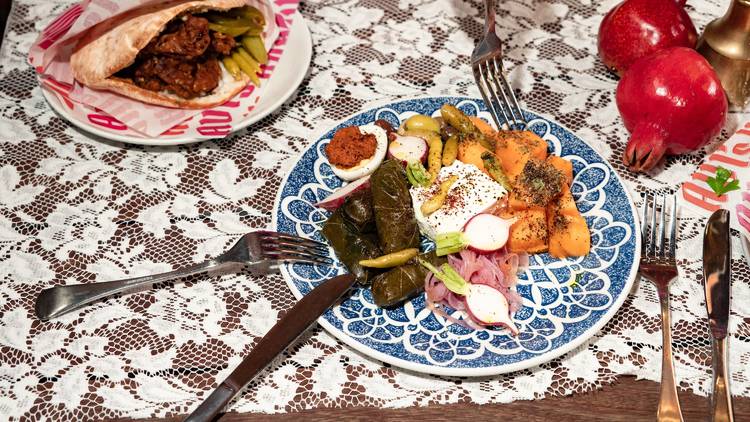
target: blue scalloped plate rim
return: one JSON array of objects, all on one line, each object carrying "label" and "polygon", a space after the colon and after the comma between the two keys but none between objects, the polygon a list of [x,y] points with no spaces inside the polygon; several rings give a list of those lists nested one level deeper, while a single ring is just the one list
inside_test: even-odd
[{"label": "blue scalloped plate rim", "polygon": [[[637,274],[641,245],[636,208],[624,184],[615,171],[596,151],[566,128],[532,112],[524,111],[531,130],[546,138],[554,153],[573,160],[576,180],[571,187],[576,202],[592,229],[592,253],[581,259],[557,260],[546,254],[533,255],[531,267],[519,282],[518,291],[524,298],[524,307],[515,314],[514,321],[523,320],[522,333],[515,339],[498,330],[471,330],[449,323],[425,310],[423,293],[391,311],[373,308],[368,288],[357,287],[351,296],[336,304],[317,320],[319,324],[338,339],[359,352],[389,364],[413,371],[446,376],[489,376],[527,369],[550,361],[582,345],[610,321],[627,297]],[[443,96],[416,98],[383,102],[337,123],[302,152],[292,169],[282,181],[272,210],[273,228],[278,231],[323,240],[319,230],[327,214],[319,210],[308,210],[308,216],[295,215],[325,197],[342,182],[331,172],[321,150],[335,131],[345,126],[366,124],[382,117],[395,125],[413,113],[434,114],[445,103],[456,105],[466,113],[490,119],[482,99]],[[280,266],[281,274],[295,296],[300,299],[318,283],[346,271],[338,261],[334,267],[327,267],[287,264]],[[568,297],[570,303],[556,307],[560,296]],[[583,273],[577,282],[573,282],[573,275]],[[517,353],[510,353],[516,345],[521,348]],[[588,185],[599,183],[599,191]],[[569,277],[565,283],[559,277]]]}]

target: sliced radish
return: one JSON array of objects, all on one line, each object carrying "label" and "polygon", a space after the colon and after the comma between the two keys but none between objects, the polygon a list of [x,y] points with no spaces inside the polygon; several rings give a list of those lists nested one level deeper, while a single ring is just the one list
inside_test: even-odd
[{"label": "sliced radish", "polygon": [[414,136],[401,136],[397,135],[395,139],[389,144],[388,153],[389,158],[397,159],[401,161],[405,164],[412,161],[426,162],[429,148],[426,141],[422,138]]},{"label": "sliced radish", "polygon": [[464,297],[464,303],[471,319],[479,324],[495,326],[504,326],[510,329],[513,335],[518,335],[518,329],[510,319],[509,302],[501,291],[489,285],[476,283],[469,283],[448,263],[443,264],[439,268],[419,258],[418,262],[432,273],[434,277],[441,281],[447,290]]},{"label": "sliced radish", "polygon": [[503,294],[498,290],[488,285],[469,283],[465,297],[465,304],[471,318],[484,325],[500,326],[504,326],[508,328],[514,336],[518,334],[518,329],[510,318],[509,305],[507,300]]},{"label": "sliced radish", "polygon": [[505,246],[508,240],[510,228],[514,220],[507,220],[492,214],[480,213],[471,218],[465,225],[463,229],[463,233],[466,244],[471,249],[479,253],[490,253],[498,250]]},{"label": "sliced radish", "polygon": [[315,204],[316,207],[323,208],[330,211],[334,211],[343,204],[348,197],[356,192],[366,189],[369,189],[370,185],[370,174],[364,177],[351,182],[340,188],[335,191],[323,200]]}]

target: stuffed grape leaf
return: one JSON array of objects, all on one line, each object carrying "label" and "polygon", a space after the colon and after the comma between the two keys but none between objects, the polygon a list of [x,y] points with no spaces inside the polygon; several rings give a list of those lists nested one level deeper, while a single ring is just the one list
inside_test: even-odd
[{"label": "stuffed grape leaf", "polygon": [[408,182],[404,168],[399,160],[387,160],[373,173],[370,180],[376,224],[380,247],[384,255],[409,248],[419,248],[420,238],[419,231],[412,205]]},{"label": "stuffed grape leaf", "polygon": [[367,189],[356,193],[349,198],[342,206],[345,215],[348,222],[361,233],[376,233],[376,227],[373,206],[372,195],[371,190]]},{"label": "stuffed grape leaf", "polygon": [[[381,307],[390,307],[416,295],[423,290],[428,273],[427,269],[420,265],[416,258],[408,263],[392,269],[385,273],[380,274],[373,279],[371,289],[375,304]],[[419,255],[418,257],[437,266],[441,265],[448,261],[443,257],[437,257],[434,251]]]},{"label": "stuffed grape leaf", "polygon": [[372,209],[372,197],[369,191],[363,191],[350,196],[329,218],[323,226],[322,233],[332,246],[336,255],[360,284],[368,284],[380,271],[363,267],[359,264],[360,260],[376,258],[382,254],[378,242],[378,235],[373,231],[375,227],[374,220],[374,213]]}]

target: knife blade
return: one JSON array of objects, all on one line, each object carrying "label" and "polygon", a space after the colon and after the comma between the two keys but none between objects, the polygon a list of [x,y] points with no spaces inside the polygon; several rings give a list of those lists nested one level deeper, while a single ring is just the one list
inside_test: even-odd
[{"label": "knife blade", "polygon": [[248,383],[269,363],[298,337],[306,331],[308,327],[349,290],[355,283],[355,277],[350,274],[344,274],[330,279],[317,286],[294,305],[269,331],[258,343],[251,352],[239,365],[185,420],[186,422],[211,421],[219,414],[237,393]]},{"label": "knife blade", "polygon": [[704,287],[709,326],[712,335],[713,391],[711,397],[711,421],[734,421],[727,365],[727,332],[730,304],[731,262],[731,243],[729,226],[730,212],[726,210],[717,210],[709,219],[705,228],[703,248]]}]

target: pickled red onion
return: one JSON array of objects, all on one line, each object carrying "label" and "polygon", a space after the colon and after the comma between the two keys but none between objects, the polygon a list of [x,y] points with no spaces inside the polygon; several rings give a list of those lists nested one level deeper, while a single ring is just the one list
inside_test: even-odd
[{"label": "pickled red onion", "polygon": [[[448,256],[448,262],[465,280],[471,283],[488,285],[500,291],[508,301],[511,313],[518,311],[522,305],[522,299],[515,289],[517,281],[516,275],[519,269],[524,269],[528,264],[528,257],[524,254],[510,253],[504,250],[489,254],[478,254],[468,249]],[[428,306],[430,309],[454,322],[455,318],[451,317],[441,309],[443,305],[459,311],[465,310],[465,304],[462,296],[456,294],[447,289],[443,283],[430,273],[425,279],[425,289]],[[475,323],[479,321],[471,321]]]}]

